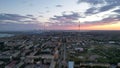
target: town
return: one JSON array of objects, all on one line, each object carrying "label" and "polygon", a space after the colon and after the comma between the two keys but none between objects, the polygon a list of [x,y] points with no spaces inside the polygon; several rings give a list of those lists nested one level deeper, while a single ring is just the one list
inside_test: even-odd
[{"label": "town", "polygon": [[9,37],[4,37],[0,38],[0,68],[119,68],[120,66],[120,32],[118,31],[82,31],[84,32],[76,31],[48,31],[44,32],[35,34],[21,34]]}]

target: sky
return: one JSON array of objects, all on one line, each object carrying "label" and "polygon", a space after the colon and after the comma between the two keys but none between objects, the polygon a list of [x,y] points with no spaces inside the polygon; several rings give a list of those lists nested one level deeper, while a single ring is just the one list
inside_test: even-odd
[{"label": "sky", "polygon": [[78,30],[80,24],[80,29],[83,30],[120,30],[120,0],[0,0],[0,31],[9,31],[34,30],[44,30],[42,29],[51,30]]}]

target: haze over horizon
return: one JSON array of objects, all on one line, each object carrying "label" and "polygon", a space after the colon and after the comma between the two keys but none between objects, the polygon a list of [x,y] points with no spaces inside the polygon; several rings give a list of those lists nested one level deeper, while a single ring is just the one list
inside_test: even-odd
[{"label": "haze over horizon", "polygon": [[[30,30],[41,30],[45,28],[47,30],[78,30],[79,28],[79,23],[80,25],[80,29],[83,30],[120,30],[120,0],[0,0],[0,31],[11,31]],[[80,20],[80,24],[79,22]]]}]

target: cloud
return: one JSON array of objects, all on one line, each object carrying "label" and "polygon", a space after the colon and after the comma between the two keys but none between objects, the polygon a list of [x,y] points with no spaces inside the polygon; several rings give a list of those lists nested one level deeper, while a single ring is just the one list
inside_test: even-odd
[{"label": "cloud", "polygon": [[0,23],[0,31],[18,31],[31,30],[42,29],[42,25],[41,27],[40,25],[35,23],[33,24],[28,24],[18,23],[20,24],[16,23],[10,23],[12,22],[8,23]]},{"label": "cloud", "polygon": [[56,16],[56,15],[53,17],[49,19],[53,21],[50,22],[53,22],[52,25],[56,24],[54,25],[58,24],[62,26],[65,25],[70,25],[71,23],[71,27],[73,25],[77,25],[79,20],[81,23],[81,25],[101,25],[108,24],[112,24],[112,22],[120,21],[120,14],[119,13],[120,9],[119,11],[120,7],[118,6],[115,7],[106,11],[101,11],[103,12],[96,11],[96,8],[91,9],[91,8],[87,10],[84,14],[85,17],[81,16],[81,13],[79,12],[72,12],[68,14],[65,14],[68,12],[63,12],[61,16]]},{"label": "cloud", "polygon": [[46,13],[49,13],[51,11],[47,10]]},{"label": "cloud", "polygon": [[[19,27],[18,25],[21,25],[22,28],[22,24],[24,27],[24,23],[27,26],[29,26],[29,29],[33,25],[34,29],[35,27],[34,25],[38,25],[38,22],[41,28],[42,27],[44,23],[46,24],[46,26],[51,28],[55,26],[57,27],[58,25],[58,27],[63,26],[62,28],[67,27],[73,26],[77,26],[78,25],[78,21],[82,22],[81,23],[81,25],[99,25],[110,24],[114,22],[115,23],[116,21],[120,21],[120,0],[77,0],[77,5],[75,5],[79,7],[80,8],[75,8],[75,10],[63,10],[63,13],[62,10],[61,11],[60,9],[61,13],[60,15],[54,15],[54,16],[49,18],[48,22],[45,22],[40,22],[40,20],[42,20],[47,16],[41,15],[38,18],[32,15],[28,15],[12,14],[6,14],[1,13],[0,16],[0,28],[2,27],[1,25],[3,24],[7,24],[8,26],[12,28],[11,26],[14,25],[15,27],[15,25]],[[63,5],[57,4],[53,6],[57,7],[63,7]],[[49,7],[44,7],[44,8],[48,9],[44,11],[48,12],[46,13],[50,12],[50,11]],[[40,14],[43,14],[43,12],[39,12]],[[52,10],[51,12],[53,12]],[[44,20],[46,21],[46,19]],[[35,26],[37,27],[39,26]],[[31,25],[28,25],[29,24]],[[39,21],[38,20],[39,19]]]},{"label": "cloud", "polygon": [[26,23],[33,23],[37,22],[36,18],[32,15],[27,15],[23,16],[25,15],[13,14],[9,14],[1,13],[0,16],[0,23],[9,23],[7,22],[12,23],[21,23],[25,24]]},{"label": "cloud", "polygon": [[35,17],[32,15],[25,15],[29,17]]},{"label": "cloud", "polygon": [[94,14],[90,14],[92,15],[87,16],[84,18],[80,18],[82,22],[89,21],[100,21],[105,18],[107,18],[111,16],[116,15],[116,16],[120,14],[117,13],[113,11],[120,9],[118,8],[120,7],[116,7],[107,11],[101,12]]},{"label": "cloud", "polygon": [[120,1],[118,0],[78,0],[77,3],[80,4],[82,2],[86,2],[91,4],[94,5],[100,4],[107,3],[110,5],[111,4],[115,4],[119,5],[120,3]]},{"label": "cloud", "polygon": [[99,12],[97,9],[98,8],[93,8],[95,7],[87,9],[88,10],[84,13],[87,15],[90,15],[95,14]]},{"label": "cloud", "polygon": [[103,3],[103,1],[101,0],[78,0],[77,2],[78,4],[82,2],[86,2],[92,4],[96,4]]},{"label": "cloud", "polygon": [[47,9],[50,7],[45,7]]},{"label": "cloud", "polygon": [[54,26],[58,25],[62,26],[65,25],[69,25],[73,26],[71,25],[76,25],[75,21],[79,19],[79,17],[80,17],[78,13],[74,12],[71,12],[71,14],[63,14],[60,16],[56,16],[55,14],[55,16],[50,18],[50,24],[52,25],[56,25]]},{"label": "cloud", "polygon": [[92,7],[87,10],[86,13],[89,14],[87,13],[91,14],[97,12],[102,12],[115,8],[116,6],[120,6],[120,0],[78,0],[77,3],[79,4],[83,3],[87,3],[91,5]]},{"label": "cloud", "polygon": [[63,21],[69,21],[78,20],[79,16],[80,17],[78,13],[73,12],[70,14],[62,14],[62,16],[56,16],[56,14],[53,18],[49,18],[52,20]]},{"label": "cloud", "polygon": [[120,9],[116,10],[113,12],[120,14]]},{"label": "cloud", "polygon": [[17,21],[22,19],[29,18],[27,16],[23,16],[16,14],[0,14],[0,20],[13,20]]},{"label": "cloud", "polygon": [[87,3],[92,6],[88,9],[83,13],[82,12],[83,16],[86,16],[83,18],[80,17],[79,19],[82,23],[82,24],[86,25],[87,24],[92,24],[90,25],[95,24],[101,24],[99,25],[103,24],[107,24],[112,23],[109,21],[120,21],[120,13],[119,15],[120,11],[120,0],[78,0],[77,3],[79,5],[83,3]]},{"label": "cloud", "polygon": [[39,15],[39,17],[45,17],[43,15]]},{"label": "cloud", "polygon": [[56,5],[56,7],[62,7],[64,5]]},{"label": "cloud", "polygon": [[12,30],[12,31],[23,30],[28,30],[41,29],[43,28],[43,26],[42,22],[38,21],[36,16],[35,18],[33,15],[26,15],[12,14],[1,13],[0,16],[0,31],[9,30],[7,31]]}]

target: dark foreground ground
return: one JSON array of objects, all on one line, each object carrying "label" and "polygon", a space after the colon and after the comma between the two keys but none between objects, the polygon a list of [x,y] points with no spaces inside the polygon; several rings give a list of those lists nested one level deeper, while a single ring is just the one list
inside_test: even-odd
[{"label": "dark foreground ground", "polygon": [[30,31],[28,32],[0,32],[3,33],[10,33],[15,34],[15,36],[9,37],[0,38],[0,67],[2,68],[6,67],[17,68],[15,67],[22,68],[65,68],[69,67],[69,63],[70,61],[74,63],[74,68],[107,68],[112,67],[110,68],[115,68],[120,66],[120,31],[44,31]]}]

